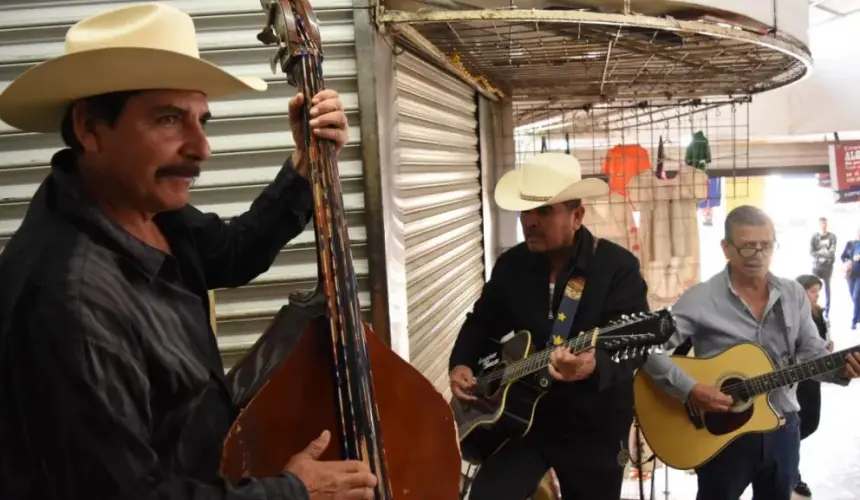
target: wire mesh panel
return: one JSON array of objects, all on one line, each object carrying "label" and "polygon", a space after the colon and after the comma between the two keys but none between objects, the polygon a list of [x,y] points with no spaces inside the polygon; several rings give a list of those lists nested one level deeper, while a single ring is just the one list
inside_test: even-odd
[{"label": "wire mesh panel", "polygon": [[580,104],[662,98],[683,99],[721,95],[747,95],[780,87],[801,78],[810,69],[811,57],[807,47],[791,37],[778,32],[751,28],[726,19],[697,18],[688,20],[567,8],[547,9],[511,9],[388,11],[381,12],[380,21],[389,26],[403,44],[438,56],[461,67],[462,72],[486,89],[517,101],[542,99],[553,100],[563,96]]},{"label": "wire mesh panel", "polygon": [[517,165],[542,152],[563,152],[579,159],[583,176],[603,177],[610,185],[610,196],[586,203],[585,225],[596,235],[625,247],[638,257],[649,286],[649,297],[653,308],[670,305],[688,288],[700,280],[699,223],[711,209],[727,197],[747,195],[738,191],[745,183],[731,182],[732,192],[723,193],[721,176],[735,180],[745,177],[750,167],[749,97],[704,100],[696,99],[677,102],[646,102],[593,106],[518,103],[514,106]]}]

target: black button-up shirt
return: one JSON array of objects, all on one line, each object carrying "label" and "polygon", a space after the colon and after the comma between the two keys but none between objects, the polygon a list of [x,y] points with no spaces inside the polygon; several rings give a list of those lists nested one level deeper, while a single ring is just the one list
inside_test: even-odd
[{"label": "black button-up shirt", "polygon": [[[585,287],[571,327],[570,337],[630,314],[649,311],[646,286],[637,257],[609,240],[601,240],[595,252],[593,235],[584,226],[577,232],[569,261],[557,279],[551,305],[549,298],[549,262],[545,254],[531,253],[523,242],[498,257],[490,278],[464,323],[454,346],[449,363],[451,369],[458,365],[470,366],[477,374],[479,358],[498,349],[498,340],[511,331],[529,330],[536,350],[547,347],[553,322],[548,313],[557,312],[568,277],[585,277]],[[531,432],[539,438],[566,446],[587,465],[600,467],[617,467],[619,452],[625,449],[633,417],[632,372],[642,361],[637,359],[615,362],[599,348],[595,353],[596,367],[594,376],[578,382],[554,382],[538,404]]]},{"label": "black button-up shirt", "polygon": [[158,215],[155,220],[172,248],[171,256],[142,243],[106,217],[78,185],[72,153],[65,149],[53,156],[51,173],[40,186],[21,225],[0,256],[0,498],[12,500],[105,500],[109,499],[288,500],[308,498],[304,486],[291,473],[231,485],[218,475],[222,443],[237,413],[224,380],[222,363],[210,325],[207,289],[242,286],[268,269],[283,246],[302,231],[312,215],[311,185],[286,163],[275,179],[254,201],[249,211],[227,222],[191,207]]}]

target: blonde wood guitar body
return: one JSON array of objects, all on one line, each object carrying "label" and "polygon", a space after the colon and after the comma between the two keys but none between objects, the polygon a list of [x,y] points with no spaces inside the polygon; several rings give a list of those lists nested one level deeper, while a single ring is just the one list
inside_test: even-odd
[{"label": "blonde wood guitar body", "polygon": [[[635,414],[645,440],[659,459],[672,468],[686,470],[699,467],[710,460],[736,439],[746,434],[775,430],[783,423],[768,401],[767,394],[756,395],[747,401],[736,401],[730,412],[702,412],[691,405],[673,398],[662,391],[645,371],[640,369],[634,379],[634,396]],[[734,346],[713,357],[707,358],[670,357],[680,368],[698,382],[707,385],[723,388],[747,379],[774,371],[775,367],[767,353],[760,346],[750,343],[743,343]]]}]

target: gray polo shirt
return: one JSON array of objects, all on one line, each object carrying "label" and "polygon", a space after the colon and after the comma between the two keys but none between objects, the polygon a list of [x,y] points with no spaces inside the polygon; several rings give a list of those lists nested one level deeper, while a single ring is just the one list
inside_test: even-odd
[{"label": "gray polo shirt", "polygon": [[[827,342],[820,337],[811,315],[811,306],[803,287],[796,281],[769,275],[769,299],[761,321],[757,319],[734,290],[729,279],[729,272],[727,268],[704,282],[699,283],[688,289],[671,308],[677,322],[677,330],[665,347],[672,350],[691,336],[696,358],[713,356],[738,343],[750,341],[762,346],[778,367],[788,366],[791,352],[799,362],[828,354]],[[643,368],[664,391],[682,401],[687,399],[696,382],[679,368],[666,354],[651,354]],[[769,402],[780,415],[800,409],[796,396],[796,384],[770,392]],[[841,378],[842,370],[815,378],[816,380],[848,385],[848,380]]]}]

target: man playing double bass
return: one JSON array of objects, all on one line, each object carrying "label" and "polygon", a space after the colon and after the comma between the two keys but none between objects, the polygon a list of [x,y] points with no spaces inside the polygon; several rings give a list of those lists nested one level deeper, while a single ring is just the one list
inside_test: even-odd
[{"label": "man playing double bass", "polygon": [[[208,100],[241,92],[265,90],[266,83],[257,78],[237,78],[199,58],[192,18],[169,6],[148,3],[113,9],[78,23],[67,32],[66,54],[29,70],[0,94],[0,120],[20,129],[35,132],[60,132],[67,147],[53,155],[50,172],[37,190],[23,222],[0,257],[0,498],[12,500],[143,499],[246,500],[369,499],[376,480],[362,462],[317,462],[330,437],[325,433],[289,461],[280,475],[230,484],[218,474],[222,443],[236,415],[209,322],[207,289],[242,286],[268,269],[286,242],[300,234],[311,217],[312,203],[300,111],[301,95],[293,99],[288,107],[296,149],[247,212],[227,222],[188,205],[190,185],[211,153],[204,129],[210,117]],[[338,151],[347,141],[347,120],[336,92],[326,90],[313,98],[311,127],[317,136],[334,142]]]},{"label": "man playing double bass", "polygon": [[[525,241],[500,255],[490,278],[461,329],[449,361],[452,391],[456,397],[470,401],[479,359],[510,331],[529,330],[537,350],[548,344],[555,320],[568,322],[562,327],[569,336],[605,324],[626,314],[648,311],[646,284],[640,272],[638,259],[625,249],[607,240],[597,240],[582,223],[584,211],[581,200],[606,195],[609,186],[597,179],[581,180],[579,162],[568,154],[546,153],[535,156],[520,169],[505,174],[496,185],[495,200],[503,210],[519,211]],[[619,500],[627,456],[626,446],[633,417],[632,396],[632,365],[626,362],[615,363],[603,352],[587,351],[577,356],[559,348],[552,355],[549,371],[555,381],[538,404],[532,427],[525,437],[510,441],[482,464],[469,492],[471,500],[523,500],[532,494],[549,467],[555,470],[564,500]],[[584,289],[574,312],[567,303],[560,310],[566,285],[584,280]]]}]

